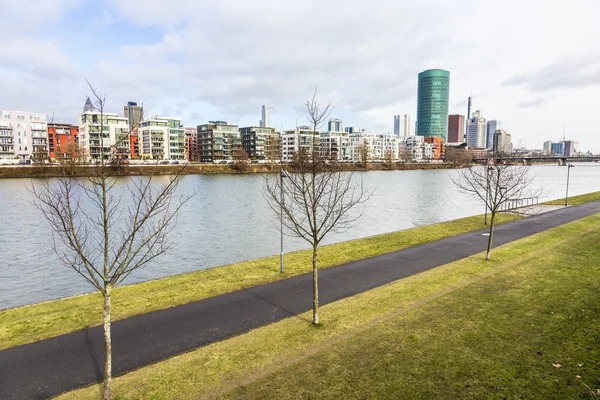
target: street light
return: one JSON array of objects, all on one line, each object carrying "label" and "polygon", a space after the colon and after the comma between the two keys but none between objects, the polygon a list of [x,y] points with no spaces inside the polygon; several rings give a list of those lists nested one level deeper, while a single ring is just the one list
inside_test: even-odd
[{"label": "street light", "polygon": [[285,171],[281,165],[280,174],[280,273],[284,273],[284,263],[283,240],[283,215],[284,193],[283,180],[287,175]]},{"label": "street light", "polygon": [[568,193],[569,187],[570,169],[575,166],[572,164],[568,164],[567,184],[566,187],[565,205],[565,207],[568,206]]}]

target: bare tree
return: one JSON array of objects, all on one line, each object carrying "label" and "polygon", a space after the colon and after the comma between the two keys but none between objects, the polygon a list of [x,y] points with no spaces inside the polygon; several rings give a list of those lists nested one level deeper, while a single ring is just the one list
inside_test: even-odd
[{"label": "bare tree", "polygon": [[240,147],[233,150],[232,159],[233,161],[231,165],[231,168],[236,171],[243,172],[248,170],[250,166],[250,159],[247,152],[242,148]]},{"label": "bare tree", "polygon": [[362,167],[366,169],[368,165],[368,161],[370,160],[370,150],[369,146],[367,142],[358,145],[358,150],[360,163]]},{"label": "bare tree", "polygon": [[103,146],[105,117],[104,113],[105,99],[90,85],[91,90],[95,98],[95,107],[99,116],[97,133],[100,137],[100,163],[88,168],[89,178],[75,180],[70,173],[55,180],[45,180],[32,186],[36,206],[41,210],[53,233],[54,250],[62,264],[76,272],[103,296],[103,318],[105,353],[103,399],[111,399],[112,358],[111,341],[111,295],[114,288],[120,284],[132,273],[168,251],[172,246],[169,235],[175,225],[179,210],[190,197],[176,197],[175,194],[182,172],[157,183],[150,177],[131,178],[126,189],[115,187],[116,177]]},{"label": "bare tree", "polygon": [[452,166],[457,167],[468,165],[472,162],[472,157],[467,151],[463,149],[459,149],[454,146],[446,146],[445,153],[445,158],[446,162],[451,163]]},{"label": "bare tree", "polygon": [[496,214],[509,202],[513,202],[521,200],[528,197],[538,197],[542,194],[542,190],[536,190],[532,189],[533,178],[528,167],[505,165],[488,165],[486,166],[475,166],[463,169],[459,171],[459,177],[453,180],[454,184],[462,191],[483,201],[491,215],[486,260],[491,259],[491,254]]},{"label": "bare tree", "polygon": [[389,169],[392,169],[394,161],[394,154],[393,150],[389,149],[384,152],[384,166]]},{"label": "bare tree", "polygon": [[365,191],[362,180],[353,180],[353,172],[343,171],[340,164],[336,161],[328,160],[319,153],[318,129],[327,118],[332,110],[331,103],[322,109],[316,99],[316,89],[313,97],[305,103],[314,134],[312,149],[302,149],[295,154],[292,162],[284,173],[285,178],[281,179],[277,176],[266,177],[265,196],[270,206],[279,218],[283,214],[283,224],[288,235],[299,237],[311,244],[313,254],[312,261],[313,283],[313,324],[319,325],[318,308],[319,304],[318,289],[318,247],[329,232],[339,233],[344,232],[356,226],[364,210],[364,206],[355,213],[350,212],[353,208],[363,205],[371,195]]}]

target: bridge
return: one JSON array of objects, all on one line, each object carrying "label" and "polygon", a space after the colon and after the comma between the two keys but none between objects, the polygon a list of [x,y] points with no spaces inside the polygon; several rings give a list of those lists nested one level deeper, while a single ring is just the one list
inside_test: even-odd
[{"label": "bridge", "polygon": [[600,156],[574,156],[570,157],[560,156],[518,156],[514,155],[512,156],[485,158],[474,158],[472,162],[479,164],[485,164],[493,159],[496,163],[509,164],[531,165],[534,163],[556,163],[560,166],[565,166],[569,163],[576,162],[600,162]]}]

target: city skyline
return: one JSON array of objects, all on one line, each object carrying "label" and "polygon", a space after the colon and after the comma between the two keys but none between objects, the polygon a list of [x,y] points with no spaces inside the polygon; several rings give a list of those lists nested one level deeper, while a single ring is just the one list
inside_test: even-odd
[{"label": "city skyline", "polygon": [[[107,97],[107,110],[118,111],[131,99],[144,104],[150,115],[177,115],[191,126],[215,119],[236,121],[241,126],[254,126],[262,103],[275,107],[271,125],[286,129],[305,122],[303,104],[317,85],[321,102],[334,101],[335,115],[349,126],[362,126],[371,131],[393,132],[392,116],[406,113],[416,118],[417,74],[426,69],[443,68],[452,72],[449,113],[466,115],[466,100],[472,93],[474,104],[489,116],[502,121],[515,140],[530,148],[539,148],[544,140],[560,140],[565,125],[568,137],[580,142],[580,148],[600,152],[600,141],[595,130],[593,100],[598,90],[598,28],[591,18],[600,5],[591,1],[577,8],[553,1],[539,5],[513,2],[492,5],[469,1],[460,7],[441,1],[424,4],[413,2],[376,2],[367,8],[351,1],[346,8],[334,2],[318,6],[323,12],[311,17],[323,28],[317,33],[295,29],[308,17],[313,1],[270,5],[268,15],[263,15],[261,2],[241,5],[234,1],[201,5],[191,1],[159,2],[93,2],[85,0],[54,0],[41,3],[6,1],[0,21],[11,34],[3,45],[10,56],[0,61],[0,67],[8,78],[0,82],[3,101],[0,108],[55,114],[55,121],[73,124],[88,91],[85,77]],[[215,24],[241,25],[259,15],[265,19],[247,29],[220,31],[218,42],[207,41]],[[488,13],[511,26],[511,31],[482,29]],[[194,24],[194,10],[201,6],[211,24]],[[332,24],[320,24],[329,10],[340,10],[339,19]],[[410,22],[398,28],[394,15],[401,10]],[[477,59],[466,57],[463,48],[480,51]],[[458,23],[466,17],[476,25],[467,28]],[[257,57],[254,48],[259,44],[266,57]],[[520,13],[512,13],[513,5],[523,8]],[[471,34],[481,24],[477,39]],[[410,41],[397,41],[398,37],[410,37]],[[389,12],[378,12],[384,5]],[[536,12],[535,21],[527,16]],[[152,54],[152,66],[146,62]],[[354,28],[341,30],[338,25]],[[279,35],[266,35],[276,30]]]}]

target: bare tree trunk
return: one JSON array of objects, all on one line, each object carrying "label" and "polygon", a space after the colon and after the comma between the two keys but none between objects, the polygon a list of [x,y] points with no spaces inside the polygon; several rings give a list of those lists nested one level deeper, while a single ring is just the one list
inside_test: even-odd
[{"label": "bare tree trunk", "polygon": [[112,288],[109,284],[106,288],[106,292],[104,296],[104,308],[103,312],[104,318],[104,331],[105,353],[104,389],[103,400],[111,400],[111,390],[112,368],[112,360],[111,337],[111,294]]},{"label": "bare tree trunk", "polygon": [[313,271],[313,325],[319,325],[318,308],[319,303],[318,298],[318,269],[317,264],[318,250],[318,246],[313,246],[313,257],[312,261]]},{"label": "bare tree trunk", "polygon": [[488,240],[487,252],[486,256],[486,260],[490,260],[491,256],[491,252],[492,246],[494,227],[495,217],[496,212],[492,211],[491,216],[490,224],[490,228]]}]

